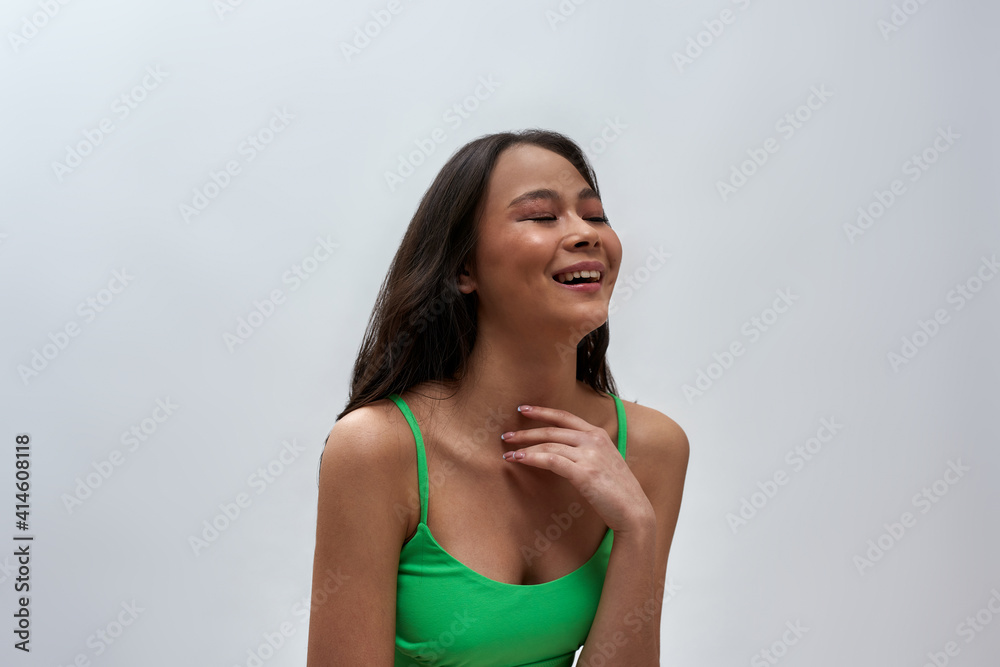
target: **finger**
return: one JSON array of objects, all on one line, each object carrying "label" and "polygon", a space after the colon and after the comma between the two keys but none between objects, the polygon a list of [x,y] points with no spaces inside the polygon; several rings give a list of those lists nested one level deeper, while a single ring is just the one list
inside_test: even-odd
[{"label": "finger", "polygon": [[[559,443],[565,445],[570,445],[579,450],[591,448],[595,451],[612,451],[617,449],[607,432],[599,427],[595,427],[584,431],[552,427],[540,427],[505,433],[502,437],[503,441],[512,447],[522,447],[547,443]],[[572,456],[573,460],[578,460],[577,456]]]},{"label": "finger", "polygon": [[541,449],[537,446],[503,454],[506,461],[520,463],[547,470],[569,479],[573,473],[575,464],[570,457],[576,449],[565,445],[557,445],[553,443],[549,448]]},{"label": "finger", "polygon": [[595,425],[570,412],[563,410],[541,406],[527,405],[522,405],[517,407],[521,414],[530,419],[548,422],[560,426],[580,430],[588,430],[596,427]]},{"label": "finger", "polygon": [[572,429],[553,427],[539,427],[504,433],[502,439],[506,443],[522,447],[549,442],[577,446],[583,443],[587,433]]},{"label": "finger", "polygon": [[521,462],[526,458],[528,454],[540,454],[551,453],[558,454],[575,463],[581,459],[581,450],[571,445],[551,442],[544,442],[542,443],[526,446],[512,445],[517,448],[506,451],[503,455],[504,460],[511,461]]}]

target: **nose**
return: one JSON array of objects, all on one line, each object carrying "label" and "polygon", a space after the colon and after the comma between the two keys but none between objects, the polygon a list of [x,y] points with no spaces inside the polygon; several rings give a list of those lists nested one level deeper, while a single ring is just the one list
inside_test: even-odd
[{"label": "nose", "polygon": [[600,244],[600,235],[595,227],[595,223],[586,220],[575,213],[569,213],[568,218],[567,241],[575,247],[583,247],[589,245],[596,247]]}]

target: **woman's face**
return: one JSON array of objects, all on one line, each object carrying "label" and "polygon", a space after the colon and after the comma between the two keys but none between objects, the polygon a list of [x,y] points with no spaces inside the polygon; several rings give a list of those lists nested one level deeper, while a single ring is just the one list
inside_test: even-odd
[{"label": "woman's face", "polygon": [[[507,149],[499,156],[489,182],[479,223],[479,237],[475,253],[475,268],[459,283],[464,292],[478,291],[480,327],[491,324],[520,328],[536,335],[550,330],[556,336],[568,331],[578,334],[572,345],[606,321],[611,293],[618,274],[622,250],[619,238],[605,221],[602,202],[573,165],[559,154],[531,144],[522,144]],[[557,281],[556,276],[583,261],[600,272],[599,282],[580,287],[567,286]]]}]

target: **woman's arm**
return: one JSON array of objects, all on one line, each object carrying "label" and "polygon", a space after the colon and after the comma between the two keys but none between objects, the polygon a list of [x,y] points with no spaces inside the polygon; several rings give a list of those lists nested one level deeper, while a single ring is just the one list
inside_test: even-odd
[{"label": "woman's arm", "polygon": [[380,407],[365,406],[345,415],[332,429],[323,454],[320,472],[316,540],[313,572],[307,662],[307,667],[327,667],[331,665],[369,665],[375,667],[391,667],[394,660],[396,593],[396,581],[399,557],[407,526],[392,510],[400,503],[405,506],[405,486],[400,478],[403,467],[398,432]]},{"label": "woman's arm", "polygon": [[634,530],[616,531],[600,603],[592,626],[576,666],[587,667],[598,664],[610,667],[619,665],[631,667],[660,665],[660,624],[667,560],[679,512],[689,456],[689,444],[685,432],[672,419],[653,409],[631,405],[636,416],[629,416],[629,441],[636,444],[628,449],[628,457],[654,512],[655,517],[639,517]]},{"label": "woman's arm", "polygon": [[547,469],[570,480],[615,534],[600,603],[578,663],[579,667],[601,666],[644,667],[659,666],[659,623],[667,559],[679,511],[688,458],[688,441],[682,429],[671,419],[654,410],[633,404],[629,409],[629,445],[625,461],[606,431],[571,413],[541,406],[529,406],[521,411],[532,419],[556,425],[507,433],[504,437],[514,455],[504,454],[505,460]]}]

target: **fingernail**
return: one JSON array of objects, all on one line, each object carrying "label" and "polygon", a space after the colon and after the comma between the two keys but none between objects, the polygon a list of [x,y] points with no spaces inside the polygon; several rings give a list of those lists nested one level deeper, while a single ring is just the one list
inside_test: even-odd
[{"label": "fingernail", "polygon": [[518,460],[523,459],[525,455],[524,452],[515,452],[513,456],[513,458],[518,459]]}]

